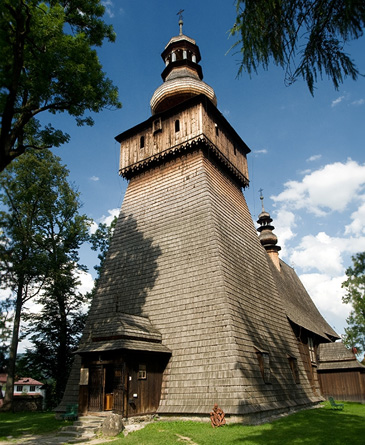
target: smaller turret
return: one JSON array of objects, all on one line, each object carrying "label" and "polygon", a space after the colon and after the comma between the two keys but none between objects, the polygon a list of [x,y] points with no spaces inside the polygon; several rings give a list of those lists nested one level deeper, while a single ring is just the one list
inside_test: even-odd
[{"label": "smaller turret", "polygon": [[259,216],[257,223],[261,225],[256,229],[260,233],[259,238],[262,245],[265,249],[276,267],[280,271],[279,257],[278,253],[281,249],[281,247],[277,245],[278,240],[277,236],[273,232],[275,227],[270,223],[273,221],[269,213],[265,211],[263,201],[264,198],[261,191],[260,198],[262,207],[262,211]]}]

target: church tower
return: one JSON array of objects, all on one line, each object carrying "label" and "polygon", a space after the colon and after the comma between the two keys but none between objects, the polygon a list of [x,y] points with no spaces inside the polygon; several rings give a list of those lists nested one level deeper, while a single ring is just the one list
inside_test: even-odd
[{"label": "church tower", "polygon": [[[112,410],[125,416],[153,413],[183,416],[207,416],[216,402],[231,419],[283,412],[295,406],[307,406],[320,400],[320,395],[311,383],[297,339],[287,315],[274,273],[280,274],[279,259],[273,274],[271,261],[257,234],[242,191],[249,183],[246,155],[251,151],[218,109],[214,90],[203,81],[200,52],[195,40],[183,34],[180,20],[180,34],[169,41],[162,54],[165,67],[162,73],[163,83],[154,93],[151,100],[152,117],[115,137],[120,144],[120,174],[129,181],[119,218],[78,352],[81,362],[80,378],[77,386],[81,413]],[[337,336],[318,314],[322,324],[315,333],[316,342],[332,340]],[[304,315],[297,323],[307,324]]]}]

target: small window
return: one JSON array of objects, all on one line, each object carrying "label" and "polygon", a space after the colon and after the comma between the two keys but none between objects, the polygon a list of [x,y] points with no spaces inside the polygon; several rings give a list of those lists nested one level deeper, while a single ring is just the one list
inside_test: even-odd
[{"label": "small window", "polygon": [[161,118],[156,119],[153,123],[153,132],[154,134],[158,132],[162,131],[162,125]]},{"label": "small window", "polygon": [[145,136],[141,136],[140,139],[140,149],[144,148],[145,144]]},{"label": "small window", "polygon": [[255,347],[259,365],[261,373],[263,379],[266,384],[270,383],[271,368],[270,367],[270,357],[268,352],[262,350]]},{"label": "small window", "polygon": [[30,387],[29,391],[31,392],[35,392],[35,386],[34,385],[30,385]]},{"label": "small window", "polygon": [[17,385],[16,388],[17,393],[18,392],[22,392],[23,390],[23,386],[21,385]]},{"label": "small window", "polygon": [[138,379],[143,380],[147,378],[146,367],[146,365],[144,364],[140,364],[139,367],[138,375]]},{"label": "small window", "polygon": [[215,124],[215,132],[216,136],[219,136],[219,129],[217,124]]},{"label": "small window", "polygon": [[175,122],[175,132],[179,132],[180,130],[180,122],[181,121],[177,120]]},{"label": "small window", "polygon": [[310,359],[312,363],[316,363],[316,358],[315,349],[313,341],[313,338],[309,337],[308,338],[308,347],[309,351]]},{"label": "small window", "polygon": [[293,378],[296,384],[298,384],[300,383],[298,366],[296,357],[295,357],[288,355],[288,359],[290,367],[292,372]]},{"label": "small window", "polygon": [[236,157],[237,153],[236,146],[234,146],[234,154]]}]

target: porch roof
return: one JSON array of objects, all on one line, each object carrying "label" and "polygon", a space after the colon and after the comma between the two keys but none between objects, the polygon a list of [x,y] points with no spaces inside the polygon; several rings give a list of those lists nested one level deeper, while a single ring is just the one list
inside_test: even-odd
[{"label": "porch roof", "polygon": [[103,318],[91,322],[91,333],[92,341],[96,341],[116,339],[115,337],[129,338],[160,342],[161,344],[162,335],[151,323],[147,317],[138,316],[119,312],[112,314],[105,314]]},{"label": "porch roof", "polygon": [[131,339],[118,339],[116,340],[102,341],[98,341],[87,344],[80,347],[76,352],[78,354],[93,352],[100,352],[116,350],[133,350],[153,352],[166,353],[171,354],[171,350],[162,344],[163,343],[147,341]]}]

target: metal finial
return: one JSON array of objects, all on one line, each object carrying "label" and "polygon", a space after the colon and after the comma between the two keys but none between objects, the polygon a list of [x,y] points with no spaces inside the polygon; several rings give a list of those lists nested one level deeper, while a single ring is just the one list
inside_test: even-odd
[{"label": "metal finial", "polygon": [[183,35],[183,29],[182,31],[183,25],[183,17],[182,13],[185,11],[183,9],[179,9],[181,10],[176,14],[179,15],[179,21],[180,33],[178,34]]},{"label": "metal finial", "polygon": [[260,194],[260,198],[262,207],[262,212],[264,212],[265,211],[263,202],[264,198],[262,193],[263,191],[263,190],[261,187],[259,190]]}]

